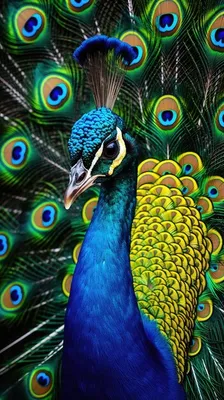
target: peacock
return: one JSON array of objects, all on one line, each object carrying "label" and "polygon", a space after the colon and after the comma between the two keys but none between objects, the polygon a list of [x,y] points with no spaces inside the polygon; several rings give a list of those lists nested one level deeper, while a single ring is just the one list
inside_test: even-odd
[{"label": "peacock", "polygon": [[107,0],[3,0],[0,6],[1,27],[0,62],[1,99],[0,110],[0,147],[1,208],[0,219],[0,309],[1,331],[0,362],[0,399],[125,400],[219,400],[223,398],[224,380],[224,247],[223,242],[224,216],[224,3],[220,0]]}]

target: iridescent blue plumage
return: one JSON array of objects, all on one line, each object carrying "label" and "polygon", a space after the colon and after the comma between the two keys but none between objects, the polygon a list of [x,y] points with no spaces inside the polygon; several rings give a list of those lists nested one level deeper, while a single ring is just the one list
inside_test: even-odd
[{"label": "iridescent blue plumage", "polygon": [[90,111],[89,113],[85,114],[74,124],[68,144],[72,164],[76,163],[77,160],[82,157],[88,167],[92,160],[92,156],[98,149],[102,143],[103,140],[108,136],[116,133],[116,127],[117,125],[121,130],[124,124],[122,120],[119,116],[115,114],[108,108],[102,107],[102,108]]},{"label": "iridescent blue plumage", "polygon": [[[182,388],[178,383],[175,364],[168,344],[154,324],[141,318],[134,292],[129,258],[130,248],[130,231],[135,208],[137,161],[137,151],[135,142],[127,133],[124,140],[129,143],[130,152],[129,161],[119,174],[113,178],[109,178],[102,184],[100,198],[89,228],[85,237],[74,276],[66,316],[63,360],[62,367],[62,398],[68,400],[73,398],[82,399],[90,398],[95,399],[135,399],[148,400],[149,396],[156,399],[184,399],[184,393]],[[101,143],[108,136],[113,136],[118,123],[122,129],[121,120],[109,110],[103,108],[87,114],[78,121],[73,128],[69,144],[71,158],[78,154],[79,158],[83,159],[85,166],[89,168],[87,155],[95,154]],[[88,141],[79,129],[85,125]],[[75,139],[77,138],[80,132],[78,149]],[[89,147],[90,142],[96,146]],[[102,242],[104,247],[102,252]]]},{"label": "iridescent blue plumage", "polygon": [[85,64],[87,57],[98,52],[105,53],[105,54],[109,51],[114,51],[115,57],[120,57],[125,63],[129,64],[136,58],[136,54],[132,46],[127,43],[125,43],[118,39],[105,36],[106,35],[98,35],[91,37],[82,42],[82,44],[74,51],[73,56],[76,62],[83,66]]}]

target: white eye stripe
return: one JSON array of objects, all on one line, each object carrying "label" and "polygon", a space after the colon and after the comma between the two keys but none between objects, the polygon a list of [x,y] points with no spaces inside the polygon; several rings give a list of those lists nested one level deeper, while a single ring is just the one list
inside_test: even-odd
[{"label": "white eye stripe", "polygon": [[126,155],[126,146],[123,138],[122,133],[119,127],[116,127],[117,133],[116,140],[117,140],[119,144],[119,148],[120,150],[118,155],[113,162],[110,167],[108,174],[111,175],[113,174],[114,169],[118,167],[121,163]]},{"label": "white eye stripe", "polygon": [[[120,165],[122,161],[126,155],[126,147],[125,143],[123,139],[122,132],[119,127],[116,127],[117,133],[116,139],[119,145],[119,153],[118,155],[112,163],[109,170],[108,174],[111,175],[112,175],[115,168]],[[109,139],[107,137],[102,143],[100,147],[96,153],[88,172],[88,176],[90,176],[93,169],[97,162],[100,158],[102,155],[105,142],[105,141]]]},{"label": "white eye stripe", "polygon": [[91,165],[89,169],[89,174],[91,174],[91,172],[99,159],[101,156],[103,152],[103,150],[105,140],[101,145],[97,152],[96,153]]}]

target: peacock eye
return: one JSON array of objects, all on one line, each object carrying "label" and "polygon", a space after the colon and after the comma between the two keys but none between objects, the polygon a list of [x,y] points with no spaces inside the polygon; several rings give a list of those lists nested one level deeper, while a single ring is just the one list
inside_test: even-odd
[{"label": "peacock eye", "polygon": [[30,150],[28,141],[21,137],[22,138],[18,137],[17,138],[13,138],[9,140],[3,145],[2,150],[2,160],[7,167],[11,169],[21,169],[25,164],[27,162]]},{"label": "peacock eye", "polygon": [[119,147],[117,141],[112,141],[106,144],[105,145],[103,151],[103,158],[110,159],[115,159],[117,156],[119,152]]},{"label": "peacock eye", "polygon": [[209,45],[213,50],[219,52],[223,52],[224,50],[224,25],[223,20],[224,14],[222,11],[213,21],[209,28],[207,36]]},{"label": "peacock eye", "polygon": [[71,87],[69,81],[65,78],[61,78],[60,76],[54,75],[56,76],[50,75],[52,76],[49,76],[43,81],[41,89],[41,97],[43,100],[47,108],[49,108],[52,110],[58,110],[63,108],[61,107],[67,104],[65,103],[68,103],[71,93]]},{"label": "peacock eye", "polygon": [[125,67],[129,70],[135,70],[143,65],[147,55],[147,47],[143,38],[139,33],[132,31],[126,31],[120,38],[122,41],[131,45],[136,55],[136,56],[132,62],[127,66]]},{"label": "peacock eye", "polygon": [[53,380],[53,375],[48,368],[40,368],[38,369],[33,371],[32,375],[31,373],[29,385],[30,391],[33,397],[38,398],[44,398],[48,395],[49,395],[53,388],[54,383]]},{"label": "peacock eye", "polygon": [[177,32],[180,27],[182,18],[181,7],[176,3],[180,3],[175,0],[168,0],[164,1],[153,2],[157,4],[154,10],[152,20],[152,25],[155,26],[160,33],[162,37],[167,38],[171,37]]},{"label": "peacock eye", "polygon": [[178,23],[178,15],[173,13],[166,13],[168,14],[163,14],[157,17],[156,21],[156,25],[160,32],[164,33],[165,32],[169,32],[173,31],[176,27]]},{"label": "peacock eye", "polygon": [[17,14],[16,21],[18,30],[21,37],[25,42],[37,40],[43,31],[46,25],[46,18],[44,12],[39,9],[35,7],[31,7],[27,6],[29,7],[23,7]]},{"label": "peacock eye", "polygon": [[223,126],[224,128],[224,111],[221,111],[219,117],[219,122],[222,128]]},{"label": "peacock eye", "polygon": [[94,0],[67,0],[68,2],[68,7],[69,7],[71,11],[80,12],[90,7],[92,4]]},{"label": "peacock eye", "polygon": [[4,309],[8,311],[14,311],[20,308],[24,302],[25,298],[25,289],[23,284],[19,282],[15,282],[8,285],[2,293],[0,303],[3,308]]},{"label": "peacock eye", "polygon": [[212,44],[215,46],[222,48],[224,47],[224,29],[222,28],[218,28],[220,29],[216,29],[212,30],[210,37],[211,39]]},{"label": "peacock eye", "polygon": [[166,126],[170,126],[174,124],[176,122],[177,118],[177,113],[173,110],[163,110],[163,111],[159,113],[158,118],[161,125]]}]

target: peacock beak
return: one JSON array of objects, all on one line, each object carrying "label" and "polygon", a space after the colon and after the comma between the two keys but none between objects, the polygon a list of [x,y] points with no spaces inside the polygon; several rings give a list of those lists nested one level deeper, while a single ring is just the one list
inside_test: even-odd
[{"label": "peacock beak", "polygon": [[84,165],[82,159],[80,159],[71,169],[70,173],[70,177],[69,184],[65,193],[64,200],[64,205],[66,209],[69,209],[74,201],[77,199],[80,194],[93,185],[98,176],[99,175],[91,176],[91,169],[87,170]]}]

